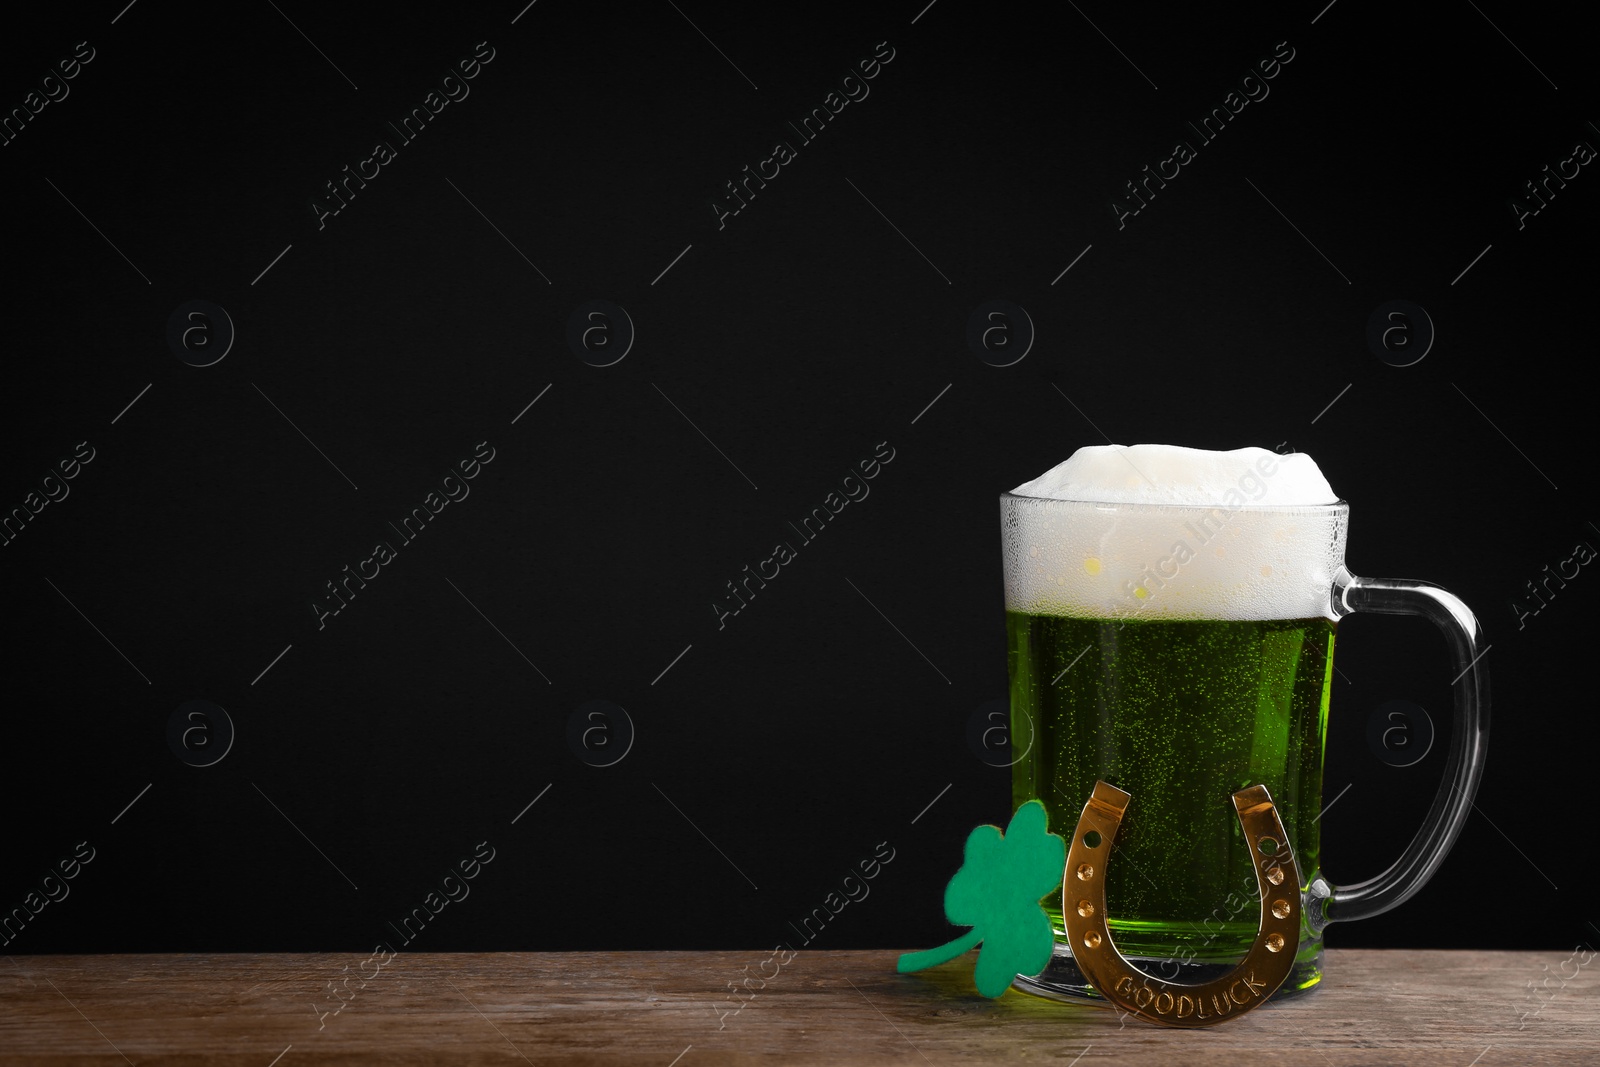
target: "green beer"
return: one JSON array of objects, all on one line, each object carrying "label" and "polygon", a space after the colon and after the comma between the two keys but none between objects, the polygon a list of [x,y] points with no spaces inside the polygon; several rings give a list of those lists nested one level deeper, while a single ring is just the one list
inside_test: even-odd
[{"label": "green beer", "polygon": [[[1057,833],[1070,833],[1099,779],[1133,797],[1106,865],[1106,921],[1117,951],[1155,977],[1188,985],[1225,973],[1247,953],[1258,933],[1261,912],[1253,859],[1230,798],[1238,789],[1258,785],[1267,788],[1289,837],[1304,892],[1317,880],[1323,756],[1335,623],[1331,594],[1343,555],[1347,513],[1308,457],[1248,449],[1214,453],[1170,446],[1090,447],[1001,500],[1009,659],[1014,803],[1042,799]],[[1070,956],[1058,893],[1043,901],[1056,927],[1056,954],[1044,974],[1019,980],[1023,989],[1072,998],[1097,996]],[[1284,993],[1311,987],[1320,979],[1321,926],[1304,925]]]},{"label": "green beer", "polygon": [[[1107,920],[1119,950],[1127,957],[1229,964],[1243,957],[1256,934],[1259,914],[1251,844],[1244,840],[1229,795],[1246,785],[1265,784],[1282,816],[1303,879],[1309,881],[1318,869],[1321,781],[1335,623],[1324,617],[1278,620],[1096,619],[1007,611],[1012,734],[1019,758],[1013,767],[1013,807],[1035,797],[1044,801],[1056,832],[1068,833],[1099,778],[1130,792],[1133,798],[1107,870]],[[1060,938],[1064,936],[1058,892],[1043,901]]]},{"label": "green beer", "polygon": [[[1356,577],[1343,564],[1350,513],[1310,457],[1251,448],[1213,451],[1165,445],[1079,447],[1066,461],[999,497],[1009,659],[1014,807],[1036,798],[1045,803],[1054,832],[1069,836],[1100,779],[1131,795],[1115,841],[1102,858],[1110,945],[1068,943],[1058,892],[1042,901],[1055,924],[1055,951],[1043,971],[1013,980],[1019,990],[1057,999],[1104,1002],[1117,997],[1096,986],[1073,952],[1117,952],[1132,971],[1190,986],[1227,976],[1257,941],[1264,906],[1251,845],[1281,860],[1284,849],[1245,841],[1231,797],[1249,785],[1267,789],[1298,867],[1301,929],[1288,977],[1272,996],[1283,998],[1318,985],[1326,924],[1378,915],[1414,894],[1437,869],[1466,819],[1483,767],[1488,715],[1482,636],[1469,608],[1446,591],[1426,582]],[[1453,658],[1455,715],[1447,770],[1427,819],[1399,859],[1377,877],[1339,888],[1320,874],[1322,771],[1336,621],[1353,612],[1427,617],[1445,633]]]}]

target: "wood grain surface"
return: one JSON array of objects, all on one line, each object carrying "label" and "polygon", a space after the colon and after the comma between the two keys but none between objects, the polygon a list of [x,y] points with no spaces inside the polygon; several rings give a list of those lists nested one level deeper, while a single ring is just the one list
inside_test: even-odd
[{"label": "wood grain surface", "polygon": [[0,968],[0,1064],[201,1064],[295,1067],[305,1064],[577,1064],[682,1067],[753,1062],[941,1065],[962,1062],[1231,1065],[1235,1067],[1409,1064],[1467,1067],[1600,1064],[1600,977],[1588,966],[1563,982],[1558,970],[1567,953],[1329,950],[1323,987],[1295,1001],[1273,1004],[1207,1031],[1171,1031],[1120,1017],[1112,1010],[1065,1006],[1010,992],[992,1002],[974,994],[971,956],[917,975],[896,975],[894,951],[802,952],[743,1001],[727,985],[774,971],[766,950],[739,952],[400,954],[380,965],[363,954],[11,956]]}]

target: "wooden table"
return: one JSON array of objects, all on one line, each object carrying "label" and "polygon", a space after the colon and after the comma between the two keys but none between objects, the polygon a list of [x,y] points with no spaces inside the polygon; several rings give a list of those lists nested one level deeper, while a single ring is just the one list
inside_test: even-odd
[{"label": "wooden table", "polygon": [[[943,1064],[1003,1060],[1061,1064],[1310,1065],[1320,1067],[1406,1063],[1459,1067],[1600,1064],[1600,965],[1559,967],[1569,953],[1329,950],[1324,987],[1296,1001],[1270,1005],[1208,1031],[1173,1031],[1118,1018],[1114,1011],[1064,1006],[1011,992],[993,1002],[971,989],[971,956],[918,975],[897,975],[889,951],[802,952],[747,1000],[735,1001],[726,984],[774,972],[768,951],[551,954],[401,954],[381,964],[362,954],[143,955],[11,957],[0,968],[0,1064],[213,1064],[290,1067],[313,1063],[617,1064],[664,1067],[772,1061],[836,1064]],[[1526,986],[1551,979],[1538,998]]]}]

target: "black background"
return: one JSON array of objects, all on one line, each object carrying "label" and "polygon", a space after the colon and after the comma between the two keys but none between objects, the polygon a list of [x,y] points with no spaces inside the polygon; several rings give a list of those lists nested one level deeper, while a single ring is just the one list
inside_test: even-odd
[{"label": "black background", "polygon": [[[1155,441],[1310,452],[1351,507],[1350,569],[1445,584],[1485,620],[1496,718],[1477,809],[1433,884],[1396,912],[1329,932],[1332,945],[1558,948],[1595,936],[1596,914],[1570,863],[1594,838],[1584,811],[1595,740],[1589,567],[1520,627],[1510,602],[1582,540],[1599,545],[1588,457],[1596,190],[1588,166],[1521,229],[1508,201],[1581,140],[1600,145],[1586,39],[1521,7],[1236,4],[1211,10],[908,3],[863,9],[689,4],[309,8],[110,2],[5,27],[0,104],[10,110],[84,39],[96,56],[0,153],[6,216],[3,508],[10,512],[83,440],[96,458],[0,552],[8,635],[0,907],[9,912],[82,840],[96,857],[4,952],[368,949],[483,840],[496,858],[411,946],[423,950],[770,946],[886,841],[895,858],[813,947],[931,946],[950,936],[939,905],[969,828],[1008,816],[1008,775],[967,747],[968,719],[1006,688],[996,496],[1088,443]],[[1397,857],[1435,789],[1448,739],[1450,664],[1426,622],[1360,616],[1341,625],[1327,781],[1324,855],[1333,881],[1367,878]],[[1120,229],[1111,201],[1282,40],[1295,56],[1212,144]],[[721,630],[712,603],[882,441],[895,452],[870,489]],[[495,51],[469,89],[320,229],[310,203],[483,40]],[[321,630],[312,603],[483,440],[494,461]],[[1365,742],[1372,711],[1396,698],[1424,706],[1442,735],[1417,766],[1391,768]],[[991,298],[1024,306],[1038,334],[1021,363],[990,367],[966,345],[968,315]],[[1438,337],[1421,363],[1391,367],[1366,344],[1367,316],[1395,298],[1426,307]],[[590,299],[624,306],[638,334],[621,363],[590,367],[567,346],[568,315]],[[238,333],[225,360],[196,369],[167,344],[168,316],[193,298],[225,307]],[[626,708],[637,736],[621,763],[587,766],[566,742],[569,714],[597,698]],[[168,718],[190,699],[222,705],[238,733],[221,763],[193,768],[167,745]],[[885,40],[895,56],[812,144],[786,132]],[[721,229],[711,203],[781,136],[798,157]]]}]

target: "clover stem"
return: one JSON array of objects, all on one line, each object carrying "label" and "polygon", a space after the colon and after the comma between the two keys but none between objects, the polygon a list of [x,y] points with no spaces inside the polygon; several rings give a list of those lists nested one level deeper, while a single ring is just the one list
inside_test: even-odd
[{"label": "clover stem", "polygon": [[938,965],[953,959],[977,945],[983,938],[982,928],[975,927],[967,933],[944,945],[928,950],[903,954],[897,962],[897,972],[907,973]]}]

